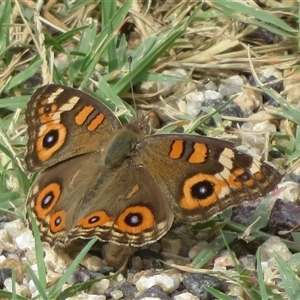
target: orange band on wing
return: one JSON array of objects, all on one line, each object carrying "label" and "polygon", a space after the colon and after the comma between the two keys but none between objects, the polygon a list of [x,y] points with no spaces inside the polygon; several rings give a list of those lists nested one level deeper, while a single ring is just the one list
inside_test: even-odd
[{"label": "orange band on wing", "polygon": [[102,124],[102,123],[105,118],[103,114],[101,113],[99,113],[90,123],[87,127],[88,130],[91,131],[95,130],[98,126]]},{"label": "orange band on wing", "polygon": [[86,106],[76,115],[75,120],[75,121],[77,125],[81,125],[86,121],[89,116],[92,111],[93,113],[94,107],[90,106]]},{"label": "orange band on wing", "polygon": [[178,159],[182,156],[184,149],[184,141],[182,140],[175,140],[171,145],[171,149],[169,153],[170,158],[174,159]]},{"label": "orange band on wing", "polygon": [[202,163],[206,161],[208,150],[206,145],[205,144],[195,143],[193,147],[194,151],[193,152],[190,156],[188,160],[191,163]]}]

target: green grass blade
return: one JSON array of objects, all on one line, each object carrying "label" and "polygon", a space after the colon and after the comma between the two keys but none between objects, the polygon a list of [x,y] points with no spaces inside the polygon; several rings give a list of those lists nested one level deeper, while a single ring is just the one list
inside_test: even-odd
[{"label": "green grass blade", "polygon": [[38,271],[38,278],[39,282],[38,284],[41,289],[46,290],[47,286],[46,274],[46,270],[44,262],[44,255],[42,247],[42,241],[41,243],[40,233],[34,216],[30,209],[28,209],[27,212],[28,213],[32,228],[35,242],[35,250],[37,263]]},{"label": "green grass blade", "polygon": [[42,62],[40,58],[38,56],[32,61],[34,62],[30,63],[28,67],[24,70],[14,76],[5,87],[5,91],[8,91],[21,84],[33,77],[36,73]]},{"label": "green grass blade", "polygon": [[279,272],[281,276],[282,283],[285,289],[288,299],[300,299],[300,283],[298,277],[289,265],[276,253],[275,252],[275,257],[277,264]]},{"label": "green grass blade", "polygon": [[257,274],[261,299],[268,299],[268,295],[264,281],[263,271],[262,270],[261,253],[261,247],[259,247],[256,254],[257,264]]},{"label": "green grass blade", "polygon": [[234,299],[232,297],[225,294],[220,291],[208,286],[203,287],[213,296],[217,299],[222,300],[230,300]]},{"label": "green grass blade", "polygon": [[[29,264],[25,263],[25,265],[26,269],[29,274],[29,275],[34,283],[39,293],[39,296],[44,300],[49,300],[49,296],[48,298],[46,291],[46,287],[44,286],[43,285],[40,280],[36,275]],[[38,266],[39,268],[39,265]]]}]

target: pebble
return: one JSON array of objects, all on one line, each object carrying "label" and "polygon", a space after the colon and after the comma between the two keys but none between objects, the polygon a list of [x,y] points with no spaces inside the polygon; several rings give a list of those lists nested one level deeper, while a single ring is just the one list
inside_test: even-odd
[{"label": "pebble", "polygon": [[259,108],[262,102],[262,94],[249,88],[245,88],[247,89],[243,89],[243,91],[238,94],[238,95],[233,101],[240,106],[240,107],[245,108],[253,112]]},{"label": "pebble", "polygon": [[[285,201],[288,201],[296,203],[298,200],[300,196],[300,189],[299,185],[295,182],[291,181],[285,181],[285,182],[278,184],[278,189],[284,189],[276,196],[279,198]],[[295,169],[294,172],[295,174]]]},{"label": "pebble", "polygon": [[192,91],[185,96],[186,102],[186,112],[191,116],[198,116],[201,110],[203,101],[204,101],[204,93],[200,91]]},{"label": "pebble", "polygon": [[205,248],[208,244],[208,242],[206,241],[200,241],[196,242],[190,250],[188,255],[191,260],[192,260]]},{"label": "pebble", "polygon": [[130,299],[134,299],[134,297],[137,292],[137,288],[131,283],[127,281],[124,281],[120,286],[119,288],[123,294],[125,298]]},{"label": "pebble", "polygon": [[162,290],[167,293],[170,293],[174,291],[178,288],[180,283],[180,279],[178,275],[176,274],[169,275],[165,274],[161,273],[163,274],[159,274],[151,276],[142,276],[135,284],[139,292],[143,292],[150,288],[151,287],[158,285],[157,286],[161,287]]},{"label": "pebble", "polygon": [[106,261],[94,255],[87,254],[81,262],[81,265],[86,267],[87,269],[91,271],[96,271],[94,272],[101,270],[101,268],[107,265]]},{"label": "pebble", "polygon": [[217,278],[213,276],[204,274],[188,274],[184,277],[183,282],[183,286],[192,294],[198,297],[202,300],[207,300],[211,299],[209,294],[204,287],[204,286],[208,286],[216,289],[221,291],[221,281]]},{"label": "pebble", "polygon": [[161,259],[162,259],[169,264],[173,264],[174,263],[180,265],[186,265],[190,263],[192,261],[188,258],[190,257],[186,257],[174,254],[170,252],[162,252],[160,253]]},{"label": "pebble", "polygon": [[173,297],[175,298],[172,299],[177,300],[199,300],[199,298],[190,293],[186,292],[179,294]]},{"label": "pebble", "polygon": [[231,98],[229,97],[238,93],[242,92],[242,88],[243,87],[239,86],[244,84],[244,82],[240,75],[236,75],[226,78],[226,82],[223,82],[219,85],[218,90],[220,94],[224,97]]},{"label": "pebble", "polygon": [[214,269],[220,269],[224,268],[224,269],[228,268],[232,268],[235,267],[235,263],[232,257],[228,251],[226,250],[227,251],[222,251],[219,255],[219,256],[215,258],[214,263]]},{"label": "pebble", "polygon": [[[177,92],[178,91],[182,88],[182,85],[179,83],[175,81],[165,81],[163,82],[159,82],[157,83],[157,87],[158,91],[162,97],[166,97]],[[186,70],[185,69],[181,69],[175,68],[177,69],[165,70],[160,74],[164,75],[177,76],[175,77],[187,78],[188,76],[188,74]]]},{"label": "pebble", "polygon": [[84,293],[80,294],[81,295],[66,298],[66,300],[106,300],[106,296],[102,295],[94,295]]},{"label": "pebble", "polygon": [[29,230],[24,230],[26,231],[22,231],[21,234],[15,237],[15,242],[19,249],[25,250],[29,249],[29,250],[34,248],[35,242],[31,231]]},{"label": "pebble", "polygon": [[143,292],[138,295],[135,299],[138,300],[156,300],[154,299],[163,300],[171,300],[171,298],[164,292],[160,286],[152,286]]},{"label": "pebble", "polygon": [[265,242],[261,245],[261,259],[262,263],[266,263],[268,267],[274,267],[275,269],[276,265],[275,254],[279,255],[284,261],[288,261],[291,258],[292,254],[285,244],[282,242],[280,238],[276,236],[272,236]]},{"label": "pebble", "polygon": [[112,298],[113,299],[117,300],[122,298],[123,296],[123,295],[122,291],[118,290],[113,290],[115,291],[110,292],[110,294]]},{"label": "pebble", "polygon": [[91,286],[90,291],[92,293],[99,295],[103,294],[107,291],[110,286],[110,280],[105,278],[97,282],[96,282]]}]

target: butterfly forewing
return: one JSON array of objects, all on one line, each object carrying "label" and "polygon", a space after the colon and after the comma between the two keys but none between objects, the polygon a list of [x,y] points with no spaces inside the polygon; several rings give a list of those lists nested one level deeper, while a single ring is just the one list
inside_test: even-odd
[{"label": "butterfly forewing", "polygon": [[[114,131],[121,128],[121,124],[112,112],[98,101],[84,92],[70,88],[58,85],[48,85],[38,89],[33,95],[28,104],[26,112],[26,121],[28,125],[28,133],[29,137],[27,153],[25,159],[29,171],[36,171],[53,165],[59,162],[78,155],[89,152],[99,150],[103,144],[109,140]],[[77,145],[74,147],[69,145]]]}]

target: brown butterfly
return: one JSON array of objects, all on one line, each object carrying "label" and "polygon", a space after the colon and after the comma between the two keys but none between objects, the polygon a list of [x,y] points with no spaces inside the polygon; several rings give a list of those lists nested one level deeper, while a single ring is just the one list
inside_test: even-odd
[{"label": "brown butterfly", "polygon": [[265,195],[273,189],[281,179],[281,175],[271,166],[235,149],[234,145],[226,141],[193,135],[181,134],[167,134],[145,135],[145,122],[137,120],[124,126],[121,125],[117,117],[105,106],[84,92],[60,85],[47,85],[38,89],[29,101],[26,112],[26,120],[28,124],[28,149],[25,160],[29,171],[43,171],[35,180],[28,195],[27,204],[34,214],[43,240],[52,244],[65,243],[77,238],[88,238],[97,237],[101,240],[126,245],[139,246],[153,242],[162,237],[172,225],[174,217],[187,223],[205,222],[228,208]]}]

